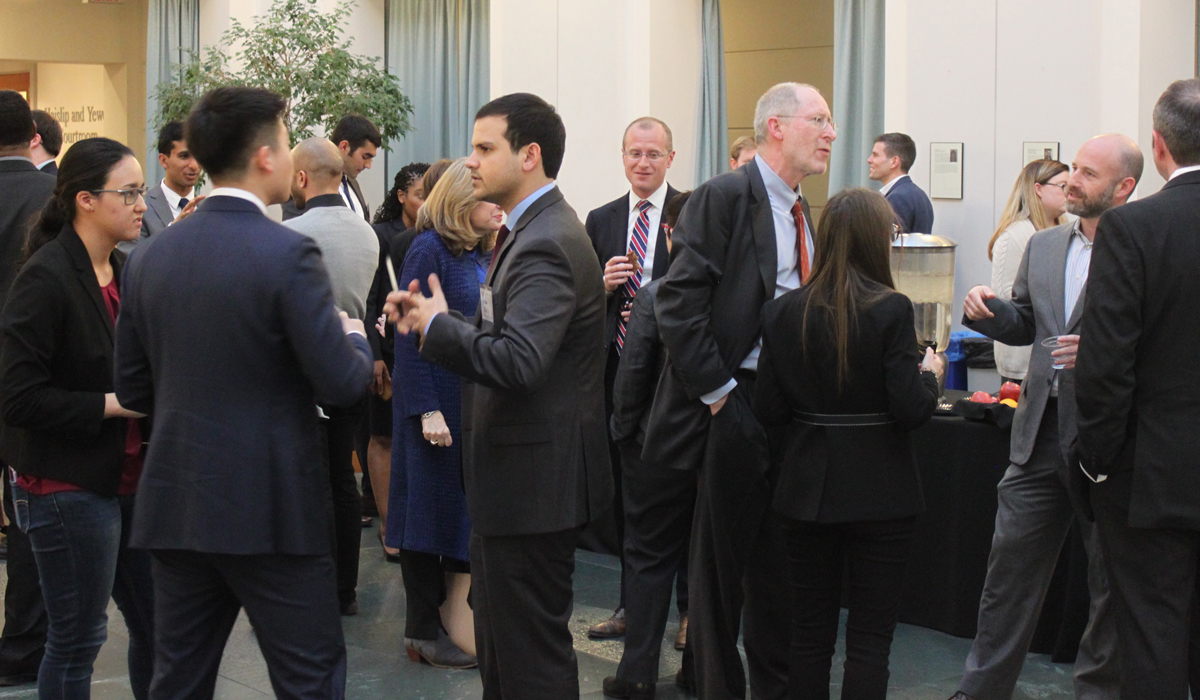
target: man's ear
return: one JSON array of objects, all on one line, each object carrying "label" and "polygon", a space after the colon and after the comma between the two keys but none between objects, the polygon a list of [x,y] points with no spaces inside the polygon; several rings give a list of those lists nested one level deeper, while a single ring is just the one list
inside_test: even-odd
[{"label": "man's ear", "polygon": [[[542,156],[539,144],[535,142],[529,144],[521,149],[521,167],[524,172],[533,172],[542,161]],[[544,171],[544,163],[543,165],[543,173]]]}]

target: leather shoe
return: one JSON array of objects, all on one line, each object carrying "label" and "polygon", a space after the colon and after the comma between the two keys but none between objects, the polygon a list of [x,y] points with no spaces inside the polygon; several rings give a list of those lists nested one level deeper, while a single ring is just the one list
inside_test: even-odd
[{"label": "leather shoe", "polygon": [[625,610],[622,608],[616,611],[609,619],[591,626],[587,631],[587,635],[591,640],[620,638],[626,634],[626,625]]},{"label": "leather shoe", "polygon": [[605,696],[622,700],[654,700],[656,691],[656,683],[633,683],[617,676],[610,676],[603,680],[602,688]]},{"label": "leather shoe", "polygon": [[478,664],[477,658],[458,647],[443,630],[439,629],[437,640],[424,640],[408,638],[404,640],[407,655],[410,661],[416,663],[426,663],[436,668],[451,669],[468,669],[475,668]]},{"label": "leather shoe", "polygon": [[674,650],[683,651],[686,647],[688,623],[688,616],[685,614],[680,616],[680,622],[678,630],[674,640]]},{"label": "leather shoe", "polygon": [[373,517],[365,516],[365,515],[361,517],[361,527],[366,528],[371,527],[374,521]]},{"label": "leather shoe", "polygon": [[697,695],[694,675],[685,673],[685,669],[681,667],[677,672],[675,678],[675,685],[689,695],[693,696]]}]

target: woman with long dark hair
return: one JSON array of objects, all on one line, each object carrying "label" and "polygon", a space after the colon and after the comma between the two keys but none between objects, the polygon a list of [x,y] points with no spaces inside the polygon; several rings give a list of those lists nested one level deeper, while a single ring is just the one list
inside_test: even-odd
[{"label": "woman with long dark hair", "polygon": [[829,199],[814,239],[815,257],[807,284],[768,303],[763,310],[763,342],[754,408],[773,437],[773,461],[780,466],[773,506],[784,518],[793,594],[793,633],[788,697],[806,700],[826,700],[844,587],[849,605],[842,699],[866,700],[886,697],[889,653],[915,519],[924,505],[909,433],[932,417],[936,404],[941,363],[928,349],[922,361],[910,299],[895,291],[889,265],[890,240],[895,218],[885,199],[876,192],[853,188]]},{"label": "woman with long dark hair", "polygon": [[114,598],[129,630],[128,663],[134,698],[147,698],[153,667],[153,597],[149,552],[127,548],[134,496],[140,474],[147,426],[141,415],[120,407],[114,392],[113,333],[120,302],[119,278],[125,255],[115,249],[119,242],[137,239],[146,207],[143,170],[131,149],[108,138],[90,138],[75,143],[62,158],[55,191],[30,231],[26,243],[27,260],[15,279],[1,317],[4,350],[0,351],[0,388],[4,421],[3,458],[14,468],[13,493],[17,524],[29,537],[37,564],[49,624],[45,652],[38,675],[39,699],[88,699],[93,664],[107,635],[107,604]]}]

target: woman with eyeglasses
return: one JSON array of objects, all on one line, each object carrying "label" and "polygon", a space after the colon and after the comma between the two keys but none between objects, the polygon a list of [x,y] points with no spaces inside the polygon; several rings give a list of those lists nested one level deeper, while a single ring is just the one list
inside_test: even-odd
[{"label": "woman with eyeglasses", "polygon": [[755,408],[771,438],[773,462],[780,468],[772,507],[783,517],[792,589],[792,638],[788,697],[792,700],[827,700],[842,599],[847,600],[846,653],[841,695],[844,700],[878,700],[886,697],[890,649],[915,522],[924,505],[910,433],[934,415],[942,362],[927,348],[923,359],[916,335],[912,302],[894,289],[889,264],[894,213],[881,194],[863,189],[844,190],[828,200],[815,236],[815,257],[807,284],[764,305]]},{"label": "woman with eyeglasses", "polygon": [[16,277],[0,318],[4,341],[0,356],[0,394],[5,426],[0,451],[10,466],[17,526],[27,533],[35,556],[48,619],[47,642],[38,675],[39,699],[88,699],[93,664],[106,637],[108,599],[115,599],[129,633],[128,664],[133,696],[146,699],[153,671],[153,596],[149,553],[126,546],[148,425],[143,416],[121,407],[114,393],[114,328],[120,303],[119,283],[125,255],[115,249],[118,243],[137,239],[146,207],[143,171],[131,148],[107,138],[90,138],[75,143],[62,158],[55,191],[28,233],[25,248],[27,259]]},{"label": "woman with eyeglasses", "polygon": [[[1019,176],[988,246],[988,254],[992,264],[991,287],[999,299],[1009,300],[1026,247],[1035,232],[1063,223],[1066,210],[1066,188],[1070,173],[1067,165],[1055,160],[1035,160],[1026,165]],[[996,342],[994,346],[996,365],[1003,381],[1022,382],[1027,372],[1031,351],[1030,346],[1016,347]]]}]

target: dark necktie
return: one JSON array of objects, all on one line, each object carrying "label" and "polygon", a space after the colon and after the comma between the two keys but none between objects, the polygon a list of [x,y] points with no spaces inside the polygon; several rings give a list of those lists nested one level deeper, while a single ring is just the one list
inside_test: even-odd
[{"label": "dark necktie", "polygon": [[348,178],[343,175],[342,184],[345,199],[349,208],[356,213],[358,213],[356,198],[350,187]]},{"label": "dark necktie", "polygon": [[797,267],[800,274],[801,285],[806,282],[809,275],[811,262],[806,240],[806,222],[803,214],[802,199],[797,199],[791,210],[796,226]]},{"label": "dark necktie", "polygon": [[492,260],[489,267],[488,277],[490,277],[497,264],[501,248],[508,236],[510,231],[506,225],[502,225],[498,232],[496,242],[492,254]]},{"label": "dark necktie", "polygon": [[179,203],[179,208],[181,212],[186,208],[190,200],[185,197],[181,197]]},{"label": "dark necktie", "polygon": [[[635,297],[642,283],[642,275],[648,244],[648,232],[649,228],[648,213],[652,203],[642,199],[637,206],[640,213],[635,223],[633,233],[630,241],[629,252],[636,256],[637,266],[632,276],[628,278],[623,288],[625,294],[630,301]],[[616,334],[617,351],[619,355],[623,349],[623,343],[626,332],[626,322],[619,313]]]}]

